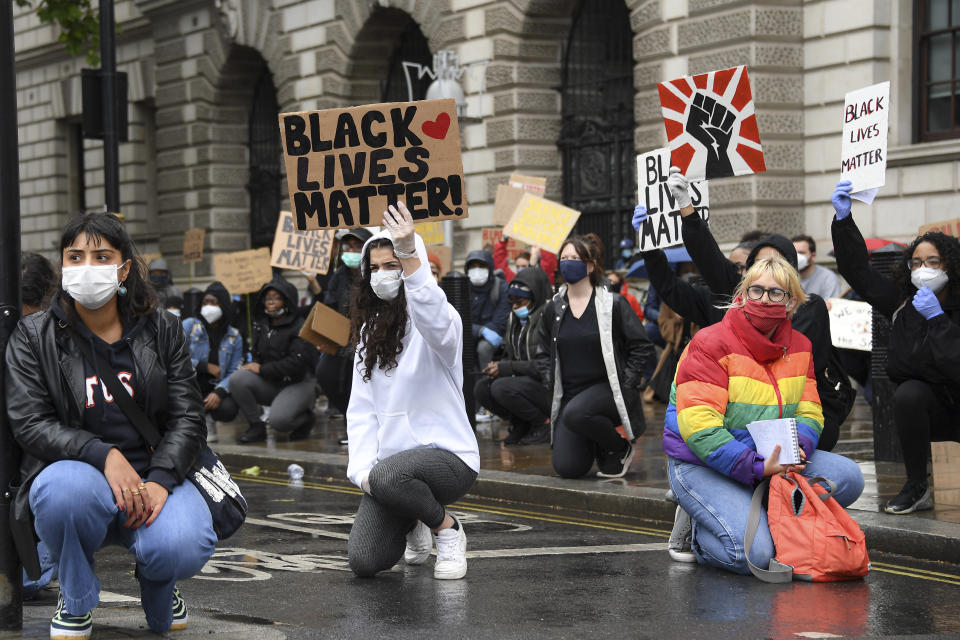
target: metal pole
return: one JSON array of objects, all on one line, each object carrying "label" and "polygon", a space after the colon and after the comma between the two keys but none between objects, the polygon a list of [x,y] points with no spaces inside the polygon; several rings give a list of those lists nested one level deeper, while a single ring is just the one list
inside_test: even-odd
[{"label": "metal pole", "polygon": [[0,0],[0,630],[17,630],[22,628],[22,571],[11,534],[9,515],[11,498],[7,489],[19,473],[19,449],[12,437],[7,419],[3,390],[5,383],[5,364],[3,358],[9,337],[15,328],[20,314],[20,232],[18,140],[13,15],[13,0]]},{"label": "metal pole", "polygon": [[99,0],[102,88],[104,182],[105,188],[105,203],[107,212],[116,213],[120,212],[119,183],[119,170],[117,128],[118,116],[116,112],[117,105],[116,86],[115,24],[113,0]]}]

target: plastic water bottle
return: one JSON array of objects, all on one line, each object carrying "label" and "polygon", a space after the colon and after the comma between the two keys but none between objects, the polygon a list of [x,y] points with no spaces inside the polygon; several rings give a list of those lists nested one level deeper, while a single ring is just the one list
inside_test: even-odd
[{"label": "plastic water bottle", "polygon": [[294,463],[289,465],[287,470],[291,481],[302,481],[304,476],[304,469],[299,465]]}]

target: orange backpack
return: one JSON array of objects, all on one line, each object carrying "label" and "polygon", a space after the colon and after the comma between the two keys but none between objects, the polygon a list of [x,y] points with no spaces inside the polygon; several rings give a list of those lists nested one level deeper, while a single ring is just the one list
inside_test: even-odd
[{"label": "orange backpack", "polygon": [[[794,471],[784,475],[776,474],[759,485],[753,495],[745,536],[746,553],[751,572],[762,581],[775,583],[788,582],[794,579],[817,582],[852,580],[864,577],[869,571],[870,565],[863,532],[859,526],[831,495],[836,491],[836,484],[821,477],[808,479]],[[771,559],[769,569],[760,569],[749,561],[750,550],[758,527],[763,507],[762,500],[769,484],[767,516],[770,531],[776,550],[776,557]],[[829,491],[820,486],[821,481],[830,487]]]}]

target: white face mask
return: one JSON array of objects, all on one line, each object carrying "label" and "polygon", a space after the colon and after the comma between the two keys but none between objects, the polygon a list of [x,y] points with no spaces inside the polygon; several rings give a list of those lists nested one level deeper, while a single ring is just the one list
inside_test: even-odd
[{"label": "white face mask", "polygon": [[947,273],[941,269],[922,266],[911,271],[911,281],[913,285],[919,289],[925,286],[929,288],[933,293],[937,293],[945,287],[949,279]]},{"label": "white face mask", "polygon": [[222,317],[223,313],[222,309],[218,305],[214,305],[203,305],[201,308],[200,313],[206,322],[212,324],[218,321]]},{"label": "white face mask", "polygon": [[810,264],[809,258],[806,254],[798,253],[797,255],[798,263],[797,270],[802,271],[806,269]]},{"label": "white face mask", "polygon": [[489,278],[489,270],[484,267],[475,267],[469,269],[467,273],[471,283],[475,286],[480,287],[485,285]]},{"label": "white face mask", "polygon": [[399,290],[402,284],[401,274],[401,270],[380,270],[375,272],[371,273],[370,281],[371,287],[376,295],[381,299],[385,301],[392,301],[398,296]]},{"label": "white face mask", "polygon": [[176,308],[168,308],[167,311],[168,312],[178,318],[182,317],[181,316],[181,310]]},{"label": "white face mask", "polygon": [[117,272],[122,265],[83,265],[62,268],[62,285],[64,290],[79,304],[89,310],[95,310],[101,308],[115,296],[119,287]]}]

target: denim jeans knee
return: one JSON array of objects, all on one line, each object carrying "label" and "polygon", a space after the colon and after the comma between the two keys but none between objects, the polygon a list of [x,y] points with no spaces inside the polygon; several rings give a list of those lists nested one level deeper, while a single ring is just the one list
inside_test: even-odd
[{"label": "denim jeans knee", "polygon": [[834,497],[841,506],[847,507],[858,499],[864,488],[864,480],[862,472],[856,462],[840,455],[825,451],[817,450],[811,457],[803,473],[808,478],[822,476],[836,483],[837,489]]}]

